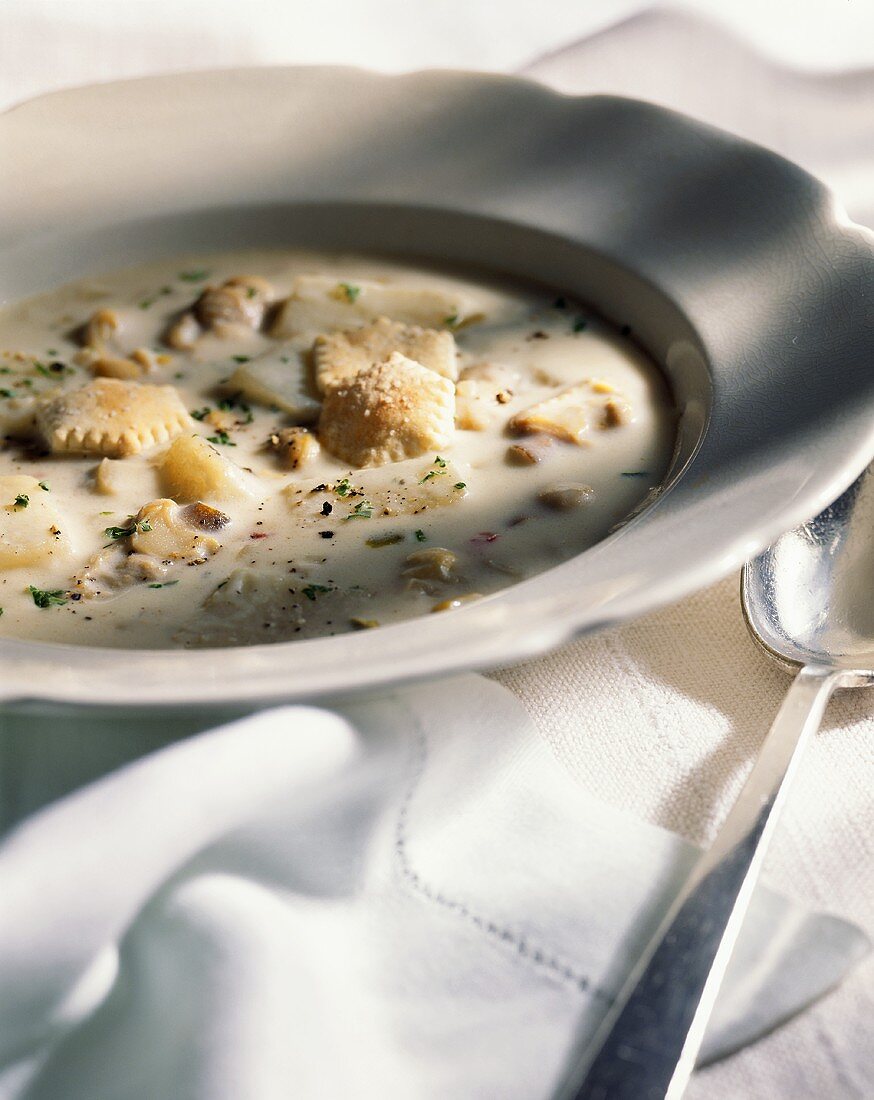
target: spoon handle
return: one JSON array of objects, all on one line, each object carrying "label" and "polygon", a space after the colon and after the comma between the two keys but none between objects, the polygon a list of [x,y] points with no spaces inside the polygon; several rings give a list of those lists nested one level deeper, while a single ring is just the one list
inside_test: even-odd
[{"label": "spoon handle", "polygon": [[555,1100],[678,1100],[688,1083],[706,1026],[804,742],[817,728],[841,673],[824,667],[807,666],[798,673],[740,794],[709,850],[703,854],[626,982],[596,1036],[574,1064]]}]

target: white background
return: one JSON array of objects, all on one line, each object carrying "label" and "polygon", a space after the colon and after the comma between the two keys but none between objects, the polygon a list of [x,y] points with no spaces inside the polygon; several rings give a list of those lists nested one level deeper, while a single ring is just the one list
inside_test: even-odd
[{"label": "white background", "polygon": [[[49,0],[0,0],[0,107],[56,87],[166,70],[245,63],[324,62],[354,63],[393,72],[433,65],[502,70],[520,67],[540,54],[623,19],[648,6],[634,0],[325,0]],[[870,0],[699,0],[672,6],[710,15],[785,63],[810,68],[840,69],[874,64],[874,2]],[[200,39],[205,42],[201,61],[191,62]]]}]

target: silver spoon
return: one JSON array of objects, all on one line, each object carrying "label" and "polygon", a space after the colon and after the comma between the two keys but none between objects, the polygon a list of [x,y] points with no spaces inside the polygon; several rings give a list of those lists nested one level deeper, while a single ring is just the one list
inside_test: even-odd
[{"label": "silver spoon", "polygon": [[684,1092],[770,841],[806,740],[817,730],[830,697],[837,687],[862,687],[874,684],[874,471],[873,465],[831,506],[814,519],[783,536],[742,571],[742,601],[746,622],[755,640],[776,661],[797,674],[741,792],[709,850],[700,859],[620,993],[597,1035],[570,1070],[555,1100],[677,1100]]}]

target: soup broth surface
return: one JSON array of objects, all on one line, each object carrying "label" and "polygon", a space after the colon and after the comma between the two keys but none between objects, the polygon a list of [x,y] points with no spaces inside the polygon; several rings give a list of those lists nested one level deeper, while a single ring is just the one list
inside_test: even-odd
[{"label": "soup broth surface", "polygon": [[64,286],[0,310],[0,635],[125,649],[255,644],[339,633],[454,609],[567,560],[605,537],[659,486],[671,461],[676,413],[664,378],[627,330],[618,330],[568,296],[369,257],[282,250],[255,250],[160,261]]}]

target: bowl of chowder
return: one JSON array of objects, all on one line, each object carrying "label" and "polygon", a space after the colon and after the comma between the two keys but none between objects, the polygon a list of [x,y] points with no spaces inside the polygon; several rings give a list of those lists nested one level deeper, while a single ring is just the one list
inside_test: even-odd
[{"label": "bowl of chowder", "polygon": [[[0,118],[9,163],[0,203],[0,697],[29,700],[170,706],[314,697],[518,659],[585,631],[638,614],[716,578],[834,497],[871,457],[874,402],[862,277],[874,273],[870,235],[848,223],[824,187],[775,155],[650,105],[610,98],[563,98],[525,81],[446,72],[387,78],[350,70],[278,69],[163,77],[70,91],[26,103]],[[51,184],[32,188],[48,156]]]}]

